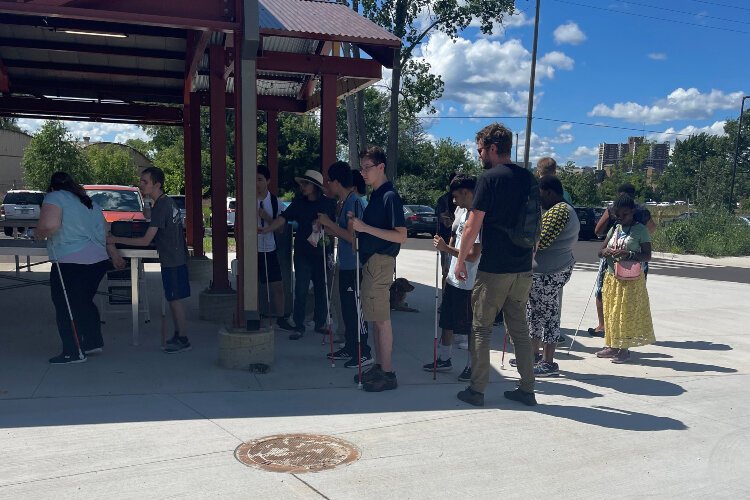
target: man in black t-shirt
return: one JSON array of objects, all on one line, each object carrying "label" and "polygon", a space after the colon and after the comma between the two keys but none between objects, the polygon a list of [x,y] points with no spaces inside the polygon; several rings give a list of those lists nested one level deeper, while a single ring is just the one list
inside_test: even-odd
[{"label": "man in black t-shirt", "polygon": [[505,397],[532,406],[536,404],[534,393],[533,355],[526,316],[526,310],[532,279],[532,248],[515,245],[510,236],[535,180],[530,172],[511,162],[510,155],[513,141],[512,132],[502,125],[495,123],[478,132],[476,138],[479,156],[485,170],[477,182],[472,210],[465,225],[454,276],[461,281],[467,280],[466,260],[478,235],[482,230],[482,254],[472,295],[473,307],[472,337],[473,341],[471,385],[457,395],[460,400],[476,406],[484,406],[484,390],[488,384],[490,364],[489,354],[492,325],[499,310],[503,311],[506,330],[512,338],[520,377],[519,389],[504,392]]}]

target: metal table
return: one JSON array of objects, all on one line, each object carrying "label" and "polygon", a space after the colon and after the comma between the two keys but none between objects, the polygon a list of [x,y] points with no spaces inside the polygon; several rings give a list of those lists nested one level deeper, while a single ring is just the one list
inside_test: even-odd
[{"label": "metal table", "polygon": [[[118,248],[121,255],[130,260],[131,284],[132,341],[134,345],[139,345],[139,270],[143,264],[143,259],[150,258],[158,258],[158,254],[155,249],[147,248],[131,248]],[[48,256],[46,245],[44,241],[22,240],[14,239],[16,240],[0,240],[0,255],[15,255],[17,258],[19,255],[34,256]]]}]

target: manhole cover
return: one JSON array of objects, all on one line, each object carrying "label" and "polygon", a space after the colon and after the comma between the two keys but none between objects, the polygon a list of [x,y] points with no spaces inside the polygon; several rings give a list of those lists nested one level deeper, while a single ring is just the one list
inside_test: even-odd
[{"label": "manhole cover", "polygon": [[352,444],[343,440],[329,436],[305,434],[287,434],[267,437],[241,444],[235,451],[235,457],[241,462],[246,465],[274,472],[296,473],[315,472],[334,468],[358,460],[360,456],[359,450]]}]

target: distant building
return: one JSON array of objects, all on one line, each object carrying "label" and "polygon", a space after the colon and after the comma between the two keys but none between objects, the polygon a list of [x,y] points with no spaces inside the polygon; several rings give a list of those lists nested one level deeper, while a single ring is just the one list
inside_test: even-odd
[{"label": "distant building", "polygon": [[[605,170],[605,168],[617,165],[621,162],[623,158],[638,147],[645,144],[643,137],[628,137],[628,143],[613,144],[605,143],[600,143],[597,165],[597,170]],[[666,169],[669,160],[670,144],[668,141],[663,143],[646,143],[649,148],[649,153],[644,163],[633,167],[654,171],[661,173]]]},{"label": "distant building", "polygon": [[25,149],[31,140],[31,136],[25,133],[2,129],[0,129],[0,193],[4,193],[11,189],[22,189],[26,187],[23,178],[23,170],[21,166],[21,162]]}]

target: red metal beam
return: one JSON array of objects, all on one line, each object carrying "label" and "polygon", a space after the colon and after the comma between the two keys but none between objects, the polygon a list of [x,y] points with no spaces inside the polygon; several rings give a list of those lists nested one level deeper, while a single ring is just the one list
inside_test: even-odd
[{"label": "red metal beam", "polygon": [[306,54],[295,54],[279,52],[265,52],[258,59],[258,71],[264,71],[311,74],[329,74],[341,76],[377,79],[382,78],[381,64],[375,60],[367,59],[357,59]]},{"label": "red metal beam", "polygon": [[[260,111],[279,111],[295,113],[305,113],[308,109],[308,104],[306,101],[288,97],[274,96],[267,96],[259,95],[257,98],[257,109]],[[197,93],[200,97],[201,105],[210,106],[210,97],[208,92],[202,91]],[[233,94],[227,92],[226,97],[226,108],[233,108],[235,104],[235,99]]]},{"label": "red metal beam", "polygon": [[184,76],[182,72],[176,71],[156,70],[136,68],[121,68],[109,66],[101,66],[85,64],[71,64],[41,61],[34,61],[10,59],[5,60],[8,67],[12,68],[27,69],[37,69],[58,72],[66,72],[82,74],[97,74],[116,75],[163,79],[175,79],[182,80]]},{"label": "red metal beam", "polygon": [[330,74],[323,74],[321,77],[321,118],[320,135],[322,171],[326,186],[327,188],[328,180],[328,169],[331,164],[336,161],[336,125],[337,103],[337,79],[336,75]]},{"label": "red metal beam", "polygon": [[114,46],[100,45],[54,41],[11,38],[0,38],[0,46],[7,48],[19,48],[35,50],[46,50],[58,52],[70,52],[112,55],[157,59],[180,60],[184,59],[185,55],[183,52],[177,51],[120,46]]},{"label": "red metal beam", "polygon": [[211,180],[212,218],[213,272],[212,290],[228,290],[230,287],[228,279],[228,230],[226,220],[227,179],[226,156],[226,105],[225,82],[223,78],[225,66],[225,54],[224,47],[220,45],[211,45],[209,49],[210,81],[210,100],[211,108],[210,112]]},{"label": "red metal beam", "polygon": [[6,93],[10,92],[10,85],[8,72],[6,67],[1,58],[0,60],[0,93]]},{"label": "red metal beam", "polygon": [[57,17],[107,22],[116,22],[189,29],[231,32],[239,28],[236,16],[235,0],[212,0],[192,1],[170,0],[88,0],[85,7],[52,6],[33,3],[21,3],[14,0],[0,0],[0,13]]},{"label": "red metal beam", "polygon": [[192,189],[189,195],[186,191],[186,201],[192,205],[195,216],[195,223],[191,226],[193,243],[194,256],[205,256],[203,243],[204,231],[202,211],[202,188],[203,184],[201,158],[201,120],[200,105],[197,93],[191,93],[190,120],[191,125],[189,133],[190,151],[189,149],[191,175],[193,182]]},{"label": "red metal beam", "polygon": [[204,55],[210,39],[211,33],[207,31],[203,31],[199,32],[195,32],[188,36],[189,40],[186,61],[186,71],[185,78],[187,82],[190,82],[197,72],[198,66],[201,60]]},{"label": "red metal beam", "polygon": [[15,93],[22,93],[34,95],[57,95],[69,97],[130,100],[141,101],[153,101],[169,103],[182,103],[182,88],[156,87],[145,87],[129,85],[115,85],[104,82],[97,82],[89,80],[78,81],[74,80],[47,80],[27,78],[14,78],[11,90]]},{"label": "red metal beam", "polygon": [[266,111],[267,129],[267,165],[271,174],[270,185],[270,191],[278,196],[278,170],[279,166],[278,143],[279,134],[278,111]]},{"label": "red metal beam", "polygon": [[182,109],[175,107],[168,107],[128,104],[115,104],[45,99],[8,97],[0,97],[0,115],[9,116],[33,117],[38,116],[46,117],[57,115],[72,118],[94,121],[138,122],[168,125],[182,125]]}]

